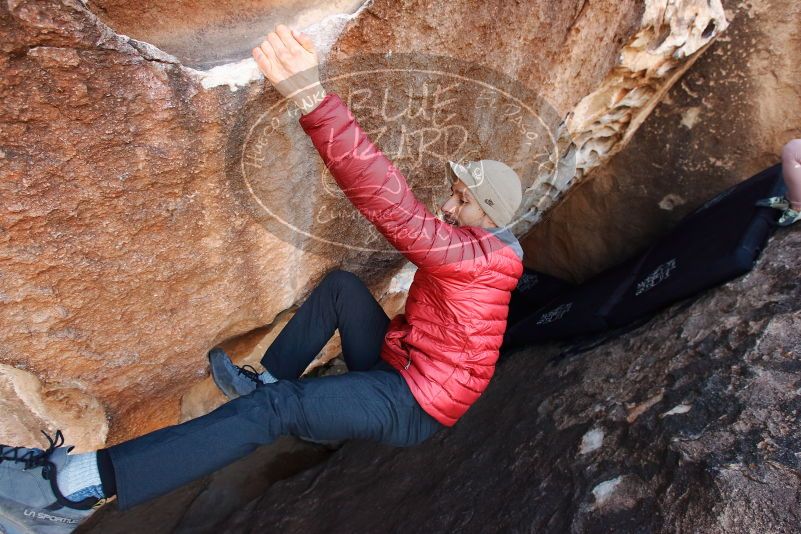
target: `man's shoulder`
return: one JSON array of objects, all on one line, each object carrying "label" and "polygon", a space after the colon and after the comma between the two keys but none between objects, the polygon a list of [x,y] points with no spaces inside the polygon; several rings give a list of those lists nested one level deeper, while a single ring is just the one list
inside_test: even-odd
[{"label": "man's shoulder", "polygon": [[476,226],[458,226],[453,228],[453,240],[459,243],[459,247],[453,246],[452,254],[447,254],[447,260],[434,268],[425,269],[427,274],[436,278],[449,279],[455,277],[465,279],[473,279],[489,271],[500,271],[512,275],[519,265],[522,274],[522,265],[523,251],[521,245],[511,231],[503,228],[493,229]]},{"label": "man's shoulder", "polygon": [[522,261],[523,257],[523,250],[518,240],[511,230],[505,227],[488,228],[478,227],[470,227],[476,230],[475,234],[483,241],[488,244],[483,248],[491,252],[507,247]]},{"label": "man's shoulder", "polygon": [[517,257],[522,261],[524,253],[520,242],[510,229],[504,227],[504,228],[497,229],[497,232],[493,231],[496,229],[492,230],[496,237],[511,248]]}]

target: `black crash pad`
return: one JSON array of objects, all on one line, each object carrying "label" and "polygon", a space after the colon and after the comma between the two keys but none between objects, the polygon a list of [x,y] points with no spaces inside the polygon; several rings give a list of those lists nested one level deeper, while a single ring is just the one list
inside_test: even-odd
[{"label": "black crash pad", "polygon": [[755,207],[755,202],[762,198],[784,194],[785,190],[780,165],[776,165],[721,193],[681,221],[679,225],[650,249],[640,267],[634,282],[608,312],[607,319],[611,326],[618,327],[657,311],[665,306],[693,295],[703,290],[726,282],[751,270],[773,231],[779,214],[777,210]]},{"label": "black crash pad", "polygon": [[514,347],[551,340],[578,337],[605,331],[609,326],[606,320],[607,306],[611,299],[630,285],[635,275],[636,259],[628,261],[597,276],[586,283],[572,288],[507,329],[503,347]]},{"label": "black crash pad", "polygon": [[519,280],[516,288],[512,292],[509,307],[509,314],[507,322],[507,326],[511,325],[528,316],[531,312],[547,304],[556,297],[573,287],[573,284],[561,279],[526,267],[523,274]]},{"label": "black crash pad", "polygon": [[774,228],[780,212],[767,208],[756,208],[753,203],[762,198],[784,194],[781,165],[776,165],[724,191],[687,216],[668,234],[660,239],[641,255],[630,259],[563,293],[540,308],[530,307],[528,316],[521,310],[516,310],[517,320],[509,323],[504,340],[505,348],[553,340],[574,339],[592,335],[642,319],[670,304],[748,272],[753,266]]}]

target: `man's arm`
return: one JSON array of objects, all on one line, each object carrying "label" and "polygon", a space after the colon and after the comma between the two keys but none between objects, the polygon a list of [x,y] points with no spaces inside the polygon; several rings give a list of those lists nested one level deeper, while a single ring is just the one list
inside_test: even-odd
[{"label": "man's arm", "polygon": [[300,124],[309,136],[335,180],[353,204],[386,238],[392,245],[420,268],[431,269],[455,266],[482,253],[475,239],[469,234],[438,219],[415,197],[404,176],[371,141],[338,95],[330,92],[314,110],[300,118]]},{"label": "man's arm", "polygon": [[369,139],[348,108],[336,94],[326,94],[322,89],[316,67],[316,55],[309,39],[302,34],[292,33],[283,25],[278,25],[276,33],[271,33],[259,48],[254,49],[254,58],[265,75],[285,97],[292,98],[305,113],[300,119],[300,124],[310,137],[335,180],[354,205],[387,239],[391,244],[421,269],[464,268],[464,262],[484,254],[477,239],[470,233],[439,220],[415,197],[403,175]]}]

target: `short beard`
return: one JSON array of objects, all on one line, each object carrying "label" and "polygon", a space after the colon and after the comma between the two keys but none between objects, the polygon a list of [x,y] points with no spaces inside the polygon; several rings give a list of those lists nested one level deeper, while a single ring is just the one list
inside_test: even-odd
[{"label": "short beard", "polygon": [[453,226],[459,226],[459,222],[455,219],[451,219],[445,215],[445,214],[442,210],[438,209],[436,215],[437,218],[444,222]]}]

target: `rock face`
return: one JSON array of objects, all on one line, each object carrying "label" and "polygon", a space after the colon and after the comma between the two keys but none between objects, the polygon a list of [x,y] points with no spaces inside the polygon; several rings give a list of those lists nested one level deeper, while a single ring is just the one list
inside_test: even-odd
[{"label": "rock face", "polygon": [[[191,72],[151,47],[114,34],[78,2],[9,2],[0,8],[2,39],[2,124],[0,160],[2,171],[2,291],[2,363],[31,372],[47,389],[75,388],[101,409],[95,426],[111,425],[111,442],[178,421],[181,395],[206,375],[205,351],[222,341],[272,323],[280,312],[291,308],[329,268],[348,265],[347,249],[329,250],[327,255],[304,253],[302,243],[296,246],[277,239],[237,200],[238,187],[225,172],[226,150],[236,118],[248,100],[264,98],[260,82],[234,94],[226,87],[205,91]],[[364,275],[380,296],[398,257],[365,265],[363,261],[349,266]],[[0,442],[29,443],[30,435],[14,431],[15,410],[0,415]],[[86,440],[82,428],[62,427],[69,439],[81,446],[98,445],[98,439]],[[35,421],[35,407],[16,402],[20,418]],[[315,174],[318,163],[306,146],[306,173]],[[49,420],[51,432],[60,419]]]},{"label": "rock face", "polygon": [[801,367],[801,296],[796,259],[801,251],[801,231],[781,231],[769,244],[755,271],[691,302],[674,306],[642,327],[585,353],[560,359],[555,347],[534,347],[514,352],[501,364],[486,393],[453,428],[441,431],[422,445],[406,450],[364,442],[349,442],[326,463],[292,479],[276,483],[260,498],[236,514],[225,531],[235,533],[272,531],[287,532],[695,532],[700,533],[797,532],[801,490],[799,371]]},{"label": "rock face", "polygon": [[[264,89],[250,60],[201,72],[148,43],[129,38],[103,23],[120,24],[119,32],[148,30],[137,4],[98,0],[9,0],[0,6],[0,181],[0,299],[2,306],[0,363],[30,373],[46,391],[71,389],[89,405],[103,408],[89,413],[92,429],[109,425],[108,444],[175,422],[213,404],[211,399],[181,398],[207,376],[205,353],[216,344],[276,324],[330,268],[343,267],[359,274],[382,296],[404,261],[390,252],[331,186],[319,158],[274,90]],[[400,163],[421,196],[433,206],[443,193],[445,160],[483,154],[521,163],[528,190],[518,231],[522,232],[565,190],[625,143],[662,94],[727,25],[718,0],[642,1],[477,2],[470,0],[433,4],[376,0],[352,14],[324,18],[307,27],[328,57],[331,75],[411,51],[422,60],[405,64],[404,76],[327,79],[326,85],[360,106],[357,116],[378,141]],[[483,109],[471,106],[478,92],[466,86],[453,92],[451,123],[432,123],[426,114],[400,114],[381,138],[388,120],[364,103],[364,90],[398,89],[394,103],[426,104],[431,95],[417,92],[436,84],[416,83],[421,67],[440,67],[445,62],[456,66],[449,76],[477,76],[493,66],[497,83],[536,91],[533,117],[547,117],[538,146],[516,129],[523,122],[495,95]],[[11,420],[49,421],[50,430],[63,421],[36,416],[34,405],[21,403],[0,415],[0,442],[28,442],[32,437],[15,430]],[[66,426],[67,439],[83,447],[95,446],[82,427]],[[227,2],[234,16],[266,13],[275,2],[247,2],[257,10],[237,11],[239,3]],[[463,144],[448,145],[450,130],[464,134]],[[194,2],[178,4],[174,16],[183,13]],[[402,132],[419,134],[413,143]]]},{"label": "rock face", "polygon": [[250,52],[276,24],[282,23],[294,27],[305,27],[331,24],[330,18],[340,15],[345,19],[363,4],[365,0],[335,0],[322,3],[309,0],[274,0],[264,1],[242,0],[180,0],[167,3],[150,0],[133,3],[120,0],[88,0],[88,7],[105,23],[117,32],[151,44],[174,56],[185,66],[205,69],[250,57]]},{"label": "rock face", "polygon": [[[523,235],[562,194],[625,146],[640,125],[668,90],[721,31],[728,26],[721,3],[684,0],[678,2],[632,1],[590,3],[567,0],[530,4],[450,2],[433,9],[398,10],[394,4],[374,3],[368,11],[375,16],[361,21],[342,36],[333,53],[350,55],[370,51],[400,50],[442,54],[476,63],[491,65],[536,91],[558,118],[553,122],[540,110],[551,138],[543,148],[547,157],[526,156],[538,164],[533,169],[513,159],[505,147],[496,158],[505,159],[522,175],[526,189],[520,216],[514,227],[516,234]],[[427,33],[407,32],[407,26],[431,28]],[[471,28],[469,44],[462,42],[463,28]],[[502,105],[496,111],[508,113]]]},{"label": "rock face", "polygon": [[102,405],[95,399],[84,394],[79,387],[70,387],[65,381],[56,387],[43,386],[36,376],[26,371],[9,366],[0,364],[0,410],[6,415],[4,431],[11,435],[20,437],[24,442],[37,443],[42,437],[39,431],[52,425],[58,428],[69,428],[79,446],[75,452],[82,452],[86,450],[96,450],[104,445],[108,432],[108,425]]},{"label": "rock face", "polygon": [[527,235],[523,243],[529,267],[580,281],[634,254],[715,194],[779,161],[780,148],[791,139],[801,136],[801,63],[801,41],[798,36],[801,6],[798,2],[759,0],[749,2],[723,1],[731,23],[724,36],[714,42],[648,118],[628,146],[569,193],[569,200],[558,205]]}]

